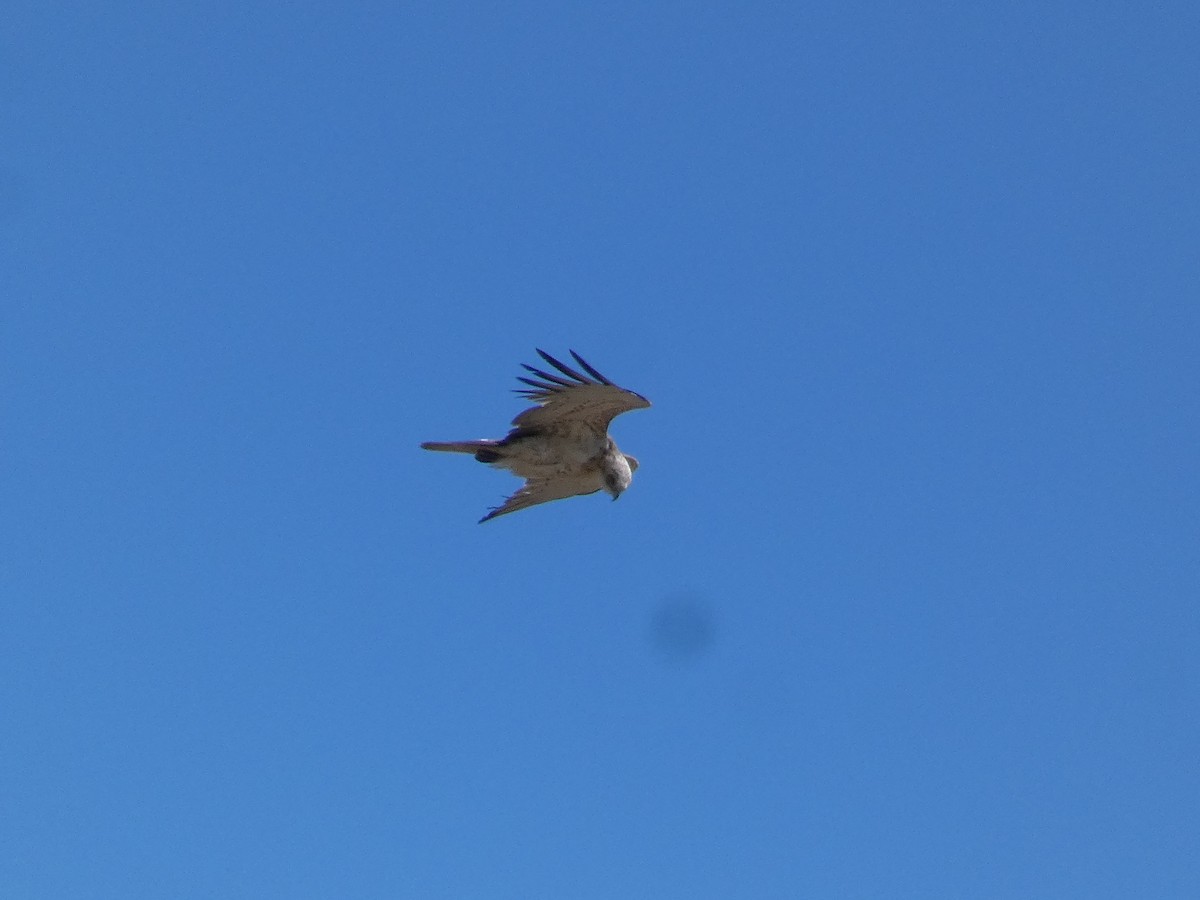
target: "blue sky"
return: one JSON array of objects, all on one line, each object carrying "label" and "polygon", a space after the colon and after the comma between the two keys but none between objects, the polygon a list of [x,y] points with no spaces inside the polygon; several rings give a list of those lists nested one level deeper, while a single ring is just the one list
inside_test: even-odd
[{"label": "blue sky", "polygon": [[[1200,895],[1200,611],[1200,352],[1200,14],[1192,4],[394,4],[15,4],[0,49],[4,136],[0,157],[0,540],[0,893],[7,897],[550,897],[1187,897]],[[518,482],[467,459],[420,452],[420,440],[499,436],[523,405],[509,390],[534,349],[575,350],[655,406],[617,420],[613,434],[643,465],[620,503],[582,497],[475,525]]]}]

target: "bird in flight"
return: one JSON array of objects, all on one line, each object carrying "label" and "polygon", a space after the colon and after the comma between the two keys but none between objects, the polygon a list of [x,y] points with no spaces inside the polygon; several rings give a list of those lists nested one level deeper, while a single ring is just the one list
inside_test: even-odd
[{"label": "bird in flight", "polygon": [[421,443],[425,450],[473,454],[476,460],[509,471],[525,480],[525,484],[501,505],[490,510],[479,523],[538,504],[604,490],[616,500],[630,485],[639,460],[621,452],[607,431],[611,420],[621,413],[652,406],[645,397],[615,385],[572,350],[571,355],[583,372],[578,371],[538,348],[537,352],[558,374],[521,364],[535,378],[517,376],[527,387],[514,390],[519,395],[538,404],[515,417],[512,429],[503,439]]}]

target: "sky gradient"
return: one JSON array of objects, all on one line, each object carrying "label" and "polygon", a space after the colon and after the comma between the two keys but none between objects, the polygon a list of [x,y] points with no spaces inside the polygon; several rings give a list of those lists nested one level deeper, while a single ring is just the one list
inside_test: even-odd
[{"label": "sky gradient", "polygon": [[[1200,14],[1193,3],[1131,4],[693,4],[17,4],[0,39],[4,140],[0,155],[0,889],[3,897],[1100,898],[1200,896],[1200,170]],[[655,405],[616,420],[613,435],[642,465],[623,498],[581,497],[475,524],[519,482],[466,458],[421,452],[419,442],[501,436],[523,403],[509,391],[538,346],[559,357],[571,349]]]}]

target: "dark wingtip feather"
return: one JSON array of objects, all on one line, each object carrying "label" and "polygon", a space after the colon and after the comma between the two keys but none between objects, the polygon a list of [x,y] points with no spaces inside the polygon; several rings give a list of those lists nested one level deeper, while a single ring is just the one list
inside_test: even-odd
[{"label": "dark wingtip feather", "polygon": [[[539,392],[556,390],[553,386],[524,377],[518,375],[517,380],[534,388]],[[519,393],[529,393],[524,389],[514,389]]]},{"label": "dark wingtip feather", "polygon": [[577,363],[594,378],[602,384],[608,385],[614,384],[584,360],[574,349],[569,351]]},{"label": "dark wingtip feather", "polygon": [[588,379],[570,367],[558,360],[541,349],[535,348],[539,354],[547,362],[564,374],[583,384],[589,383]]},{"label": "dark wingtip feather", "polygon": [[572,386],[572,382],[566,380],[560,377],[528,365],[521,363],[522,367],[528,371],[547,381],[564,386]]}]

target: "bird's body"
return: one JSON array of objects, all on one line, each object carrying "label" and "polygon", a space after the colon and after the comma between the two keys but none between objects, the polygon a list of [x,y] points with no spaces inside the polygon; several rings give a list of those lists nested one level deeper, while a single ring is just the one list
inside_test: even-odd
[{"label": "bird's body", "polygon": [[425,442],[420,446],[430,450],[473,454],[477,460],[507,470],[527,480],[524,486],[501,506],[491,511],[481,521],[553,500],[606,490],[616,499],[627,488],[638,465],[636,458],[623,454],[606,431],[612,418],[627,410],[649,407],[650,403],[640,395],[614,385],[571,350],[574,360],[589,374],[585,376],[538,349],[538,353],[567,378],[523,366],[542,380],[519,379],[533,388],[517,391],[540,404],[523,412],[513,420],[514,428],[503,439],[448,442]]}]

